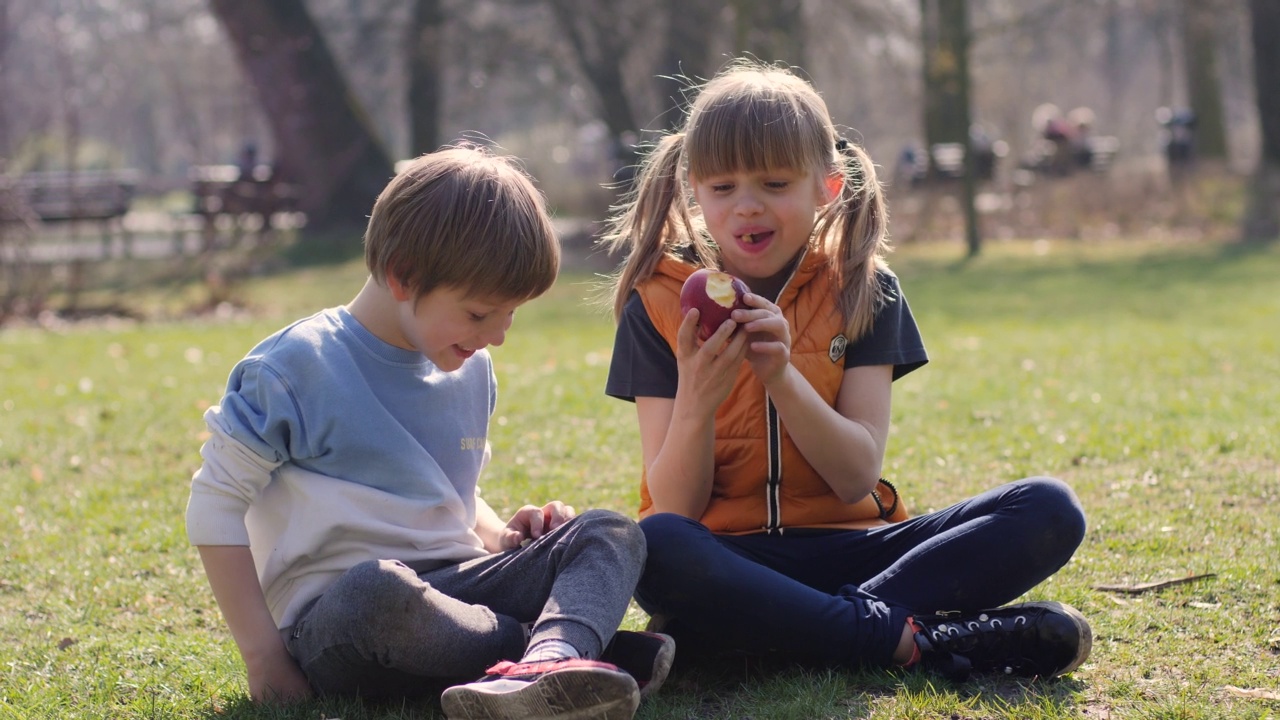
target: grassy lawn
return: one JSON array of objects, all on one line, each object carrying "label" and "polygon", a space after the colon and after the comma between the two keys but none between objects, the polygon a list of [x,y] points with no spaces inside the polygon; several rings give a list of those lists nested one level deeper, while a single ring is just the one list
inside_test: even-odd
[{"label": "grassy lawn", "polygon": [[[924,674],[729,667],[680,675],[639,713],[641,718],[1178,718],[1268,718],[1280,715],[1280,701],[1248,696],[1248,691],[1280,691],[1280,250],[1122,243],[1106,245],[994,243],[978,261],[958,264],[956,246],[906,247],[892,258],[930,350],[933,363],[897,382],[887,471],[916,511],[938,508],[1001,482],[1032,474],[1053,474],[1073,484],[1089,513],[1090,531],[1074,561],[1030,596],[1072,602],[1090,618],[1095,635],[1093,655],[1073,676],[1050,684],[984,677],[958,686]],[[437,718],[435,703],[385,706],[320,701],[286,711],[253,707],[246,701],[243,670],[181,525],[190,476],[198,463],[203,409],[218,401],[229,369],[258,339],[294,317],[350,299],[364,278],[359,266],[351,264],[253,280],[237,290],[251,311],[228,318],[167,323],[95,322],[51,330],[9,328],[0,335],[0,718]],[[602,396],[613,331],[608,315],[583,301],[593,293],[591,276],[564,276],[552,292],[523,309],[505,346],[494,349],[502,392],[492,434],[495,456],[485,495],[498,510],[557,496],[578,506],[634,511],[639,457],[632,406]],[[1135,595],[1097,589],[1098,585],[1130,585],[1209,573],[1210,578]],[[645,618],[636,611],[625,624],[640,628]]]}]

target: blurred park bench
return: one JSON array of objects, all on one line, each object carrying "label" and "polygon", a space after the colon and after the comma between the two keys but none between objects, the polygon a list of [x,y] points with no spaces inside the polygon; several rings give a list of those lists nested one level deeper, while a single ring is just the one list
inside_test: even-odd
[{"label": "blurred park bench", "polygon": [[222,224],[229,224],[236,230],[244,229],[246,220],[257,225],[254,229],[268,231],[280,224],[282,215],[296,213],[298,203],[298,186],[280,179],[268,165],[257,165],[247,172],[237,165],[204,165],[192,167],[188,174],[191,185],[195,214],[203,218],[206,227],[212,229]]},{"label": "blurred park bench", "polygon": [[[962,179],[965,173],[965,148],[964,143],[933,143],[927,158],[915,146],[909,146],[903,150],[896,173],[895,181],[904,182],[910,186],[918,187],[930,181],[950,181]],[[1008,152],[1007,142],[974,143],[974,164],[975,176],[980,182],[994,179],[999,163]],[[928,171],[931,158],[934,174],[931,179]]]},{"label": "blurred park bench", "polygon": [[99,233],[97,244],[102,255],[110,256],[116,237],[121,237],[126,253],[132,240],[124,219],[128,213],[141,177],[137,170],[111,170],[41,171],[12,176],[0,175],[0,260],[7,264],[30,259],[29,240],[36,237],[35,229],[54,224],[65,226],[67,231],[74,234],[85,223],[97,226]]},{"label": "blurred park bench", "polygon": [[243,174],[235,164],[191,167],[185,186],[193,199],[185,211],[173,212],[153,207],[154,201],[140,208],[132,207],[136,194],[174,191],[184,186],[181,181],[169,187],[134,170],[30,173],[0,177],[0,262],[54,264],[117,259],[192,255],[232,245],[245,238],[256,244],[275,230],[298,227],[304,219],[297,211],[297,187],[273,177],[267,165]]},{"label": "blurred park bench", "polygon": [[14,177],[0,176],[0,193],[7,201],[0,204],[0,222],[26,222],[30,221],[53,222],[97,221],[105,224],[117,221],[127,214],[141,175],[136,170],[81,170],[67,171],[30,172]]},{"label": "blurred park bench", "polygon": [[[1012,175],[1013,185],[1023,187],[1033,184],[1038,177],[1064,177],[1080,169],[1102,174],[1110,169],[1119,152],[1120,142],[1115,136],[1091,136],[1074,146],[1045,139],[1036,140],[1021,158]],[[895,177],[896,183],[918,188],[932,182],[947,182],[962,179],[965,173],[965,146],[961,143],[936,143],[930,147],[928,158],[916,146],[907,146],[899,157]],[[1009,145],[1002,141],[973,143],[975,177],[980,181],[993,181],[1009,151]],[[934,172],[930,176],[930,160]]]},{"label": "blurred park bench", "polygon": [[[1106,172],[1112,165],[1120,149],[1120,140],[1113,136],[1090,136],[1073,145],[1046,139],[1039,139],[1033,143],[1020,164],[1020,169],[1035,175],[1050,176],[1066,176],[1077,170],[1087,170],[1097,173]],[[1024,174],[1014,178],[1016,184],[1029,184],[1035,178]]]}]

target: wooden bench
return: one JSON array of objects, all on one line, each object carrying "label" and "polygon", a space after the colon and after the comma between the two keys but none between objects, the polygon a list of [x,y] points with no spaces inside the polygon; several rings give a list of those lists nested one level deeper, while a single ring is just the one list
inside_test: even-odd
[{"label": "wooden bench", "polygon": [[[913,186],[919,186],[932,180],[940,182],[960,180],[965,176],[965,145],[961,143],[936,143],[929,148],[935,175],[931,178],[929,172],[929,159],[916,152],[901,157],[897,180],[905,179]],[[976,148],[974,168],[975,176],[979,181],[989,181],[994,178],[998,163],[1007,153],[1007,144],[1001,140],[986,146]]]},{"label": "wooden bench", "polygon": [[[1088,136],[1082,145],[1073,148],[1064,143],[1056,143],[1050,140],[1039,139],[1034,142],[1021,163],[1021,168],[1036,174],[1051,176],[1065,176],[1078,169],[1085,169],[1098,173],[1107,172],[1120,150],[1120,140],[1113,136]],[[1026,177],[1024,183],[1030,182],[1032,178]]]},{"label": "wooden bench", "polygon": [[[0,235],[6,234],[6,227],[25,226],[37,232],[33,237],[47,237],[36,229],[45,224],[62,224],[68,229],[60,235],[63,247],[79,246],[83,252],[85,248],[77,239],[82,237],[80,224],[87,223],[96,225],[100,234],[98,256],[104,258],[113,256],[118,239],[123,244],[119,254],[128,255],[131,251],[132,239],[124,220],[130,207],[142,174],[135,170],[80,170],[31,172],[16,176],[0,176]],[[9,242],[5,242],[7,254],[13,249]]]},{"label": "wooden bench", "polygon": [[229,217],[237,230],[242,229],[242,219],[253,216],[260,218],[262,231],[273,229],[273,219],[280,213],[296,212],[298,201],[297,187],[276,177],[269,166],[259,165],[246,175],[235,165],[192,166],[189,173],[194,202],[194,213],[204,218],[207,228],[212,229],[221,217]]},{"label": "wooden bench", "polygon": [[12,222],[33,219],[45,222],[112,221],[123,217],[128,211],[141,175],[135,170],[85,171],[58,171],[26,173],[15,178],[0,176],[0,194],[5,195],[8,201],[0,204],[0,221]]}]

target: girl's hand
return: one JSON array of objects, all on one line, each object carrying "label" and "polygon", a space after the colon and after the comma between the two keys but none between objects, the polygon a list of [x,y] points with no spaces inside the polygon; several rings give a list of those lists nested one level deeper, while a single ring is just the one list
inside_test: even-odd
[{"label": "girl's hand", "polygon": [[778,307],[761,296],[751,293],[744,296],[744,301],[750,308],[745,310],[735,310],[732,315],[734,321],[740,324],[748,338],[746,358],[755,374],[766,387],[781,379],[790,362],[791,341],[789,324]]},{"label": "girl's hand", "polygon": [[540,508],[532,505],[526,505],[517,510],[502,532],[500,540],[502,549],[507,550],[518,548],[527,540],[539,538],[566,523],[576,515],[574,508],[559,501],[553,501]]},{"label": "girl's hand", "polygon": [[745,358],[747,342],[746,333],[736,332],[737,323],[728,320],[700,345],[697,338],[699,311],[692,308],[684,317],[678,332],[676,354],[679,377],[677,393],[693,400],[695,411],[702,417],[713,418],[716,410],[728,396],[736,380],[738,369]]}]

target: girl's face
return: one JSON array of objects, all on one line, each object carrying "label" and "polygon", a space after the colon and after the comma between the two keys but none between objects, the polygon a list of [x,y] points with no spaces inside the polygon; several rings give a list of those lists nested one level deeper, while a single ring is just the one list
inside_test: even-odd
[{"label": "girl's face", "polygon": [[440,287],[415,300],[406,294],[396,296],[399,310],[399,336],[394,344],[419,351],[442,371],[451,372],[460,368],[465,360],[489,345],[501,346],[513,320],[516,308],[524,302],[497,298],[471,298],[461,289],[450,287]]},{"label": "girl's face", "polygon": [[796,170],[773,170],[769,171],[741,171],[706,177],[690,177],[693,195],[701,209],[709,233],[720,249],[723,270],[742,279],[756,292],[763,293],[778,289],[773,282],[807,244],[813,231],[818,210],[828,203],[839,188],[838,180],[827,181],[815,172]]}]

